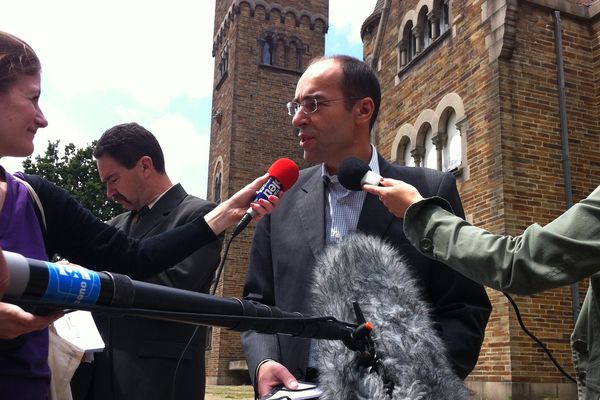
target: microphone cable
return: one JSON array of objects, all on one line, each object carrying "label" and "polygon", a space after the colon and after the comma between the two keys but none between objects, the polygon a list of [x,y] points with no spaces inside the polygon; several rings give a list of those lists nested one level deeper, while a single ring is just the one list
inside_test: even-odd
[{"label": "microphone cable", "polygon": [[554,357],[551,352],[544,343],[529,331],[525,326],[523,321],[518,307],[516,303],[512,297],[506,292],[502,292],[512,305],[516,315],[519,324],[522,330],[533,340],[539,345],[546,354],[551,361],[555,366],[566,378],[575,383],[577,383],[576,379],[566,372]]},{"label": "microphone cable", "polygon": [[[230,237],[226,244],[221,261],[215,272],[213,282],[209,291],[209,295],[215,295],[220,279],[221,274],[226,260],[229,252],[230,246],[233,240],[237,236],[234,232]],[[196,326],[193,332],[185,346],[179,358],[174,371],[173,378],[171,399],[176,400],[175,393],[176,395],[176,381],[178,372],[183,359],[189,347],[192,343],[201,325],[196,325]]]}]

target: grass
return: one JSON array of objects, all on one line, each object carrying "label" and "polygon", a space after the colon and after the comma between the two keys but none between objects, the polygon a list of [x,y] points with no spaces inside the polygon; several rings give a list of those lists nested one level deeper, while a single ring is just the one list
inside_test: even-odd
[{"label": "grass", "polygon": [[230,399],[241,400],[254,400],[254,392],[252,386],[223,386],[207,385],[206,389],[205,400],[226,400]]}]

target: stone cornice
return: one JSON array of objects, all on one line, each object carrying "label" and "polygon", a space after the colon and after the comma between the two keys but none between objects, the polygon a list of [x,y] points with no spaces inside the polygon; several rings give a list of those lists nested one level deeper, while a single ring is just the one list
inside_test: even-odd
[{"label": "stone cornice", "polygon": [[516,42],[516,27],[518,19],[518,0],[486,0],[481,7],[481,18],[483,22],[487,21],[490,25],[490,32],[485,38],[485,44],[489,54],[489,61],[492,62],[499,58],[511,58]]},{"label": "stone cornice", "polygon": [[518,12],[519,4],[525,3],[539,7],[547,8],[549,11],[556,10],[576,18],[592,20],[600,16],[600,0],[588,5],[572,3],[562,0],[485,0],[481,6],[481,18],[482,22],[488,22],[490,26],[490,32],[485,38],[485,44],[489,54],[489,61],[492,62],[500,58],[507,59],[511,57],[516,43],[516,26],[519,16]]},{"label": "stone cornice", "polygon": [[562,0],[519,0],[523,2],[528,3],[553,10],[557,10],[563,13],[576,17],[586,19],[593,19],[600,16],[600,1],[596,1],[591,4],[587,5],[572,3]]},{"label": "stone cornice", "polygon": [[240,12],[240,8],[241,4],[246,3],[250,9],[251,16],[254,16],[257,7],[262,7],[265,11],[267,20],[270,20],[273,12],[277,12],[280,16],[280,22],[283,24],[287,15],[292,15],[294,19],[296,27],[300,26],[302,18],[305,17],[310,21],[310,30],[314,29],[317,21],[321,21],[324,27],[325,34],[328,29],[328,19],[325,15],[318,13],[314,13],[304,10],[299,10],[293,7],[285,7],[277,3],[268,3],[263,0],[234,0],[226,14],[213,39],[213,56],[215,56],[216,52],[227,33],[230,24]]}]

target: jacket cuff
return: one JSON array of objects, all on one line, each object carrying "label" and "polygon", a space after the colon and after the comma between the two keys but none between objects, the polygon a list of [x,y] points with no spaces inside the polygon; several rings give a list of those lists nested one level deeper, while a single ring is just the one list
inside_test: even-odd
[{"label": "jacket cuff", "polygon": [[254,390],[255,400],[258,400],[258,374],[260,367],[264,364],[269,361],[275,361],[275,360],[267,358],[268,359],[264,359],[258,363],[255,369],[254,374],[253,384]]}]

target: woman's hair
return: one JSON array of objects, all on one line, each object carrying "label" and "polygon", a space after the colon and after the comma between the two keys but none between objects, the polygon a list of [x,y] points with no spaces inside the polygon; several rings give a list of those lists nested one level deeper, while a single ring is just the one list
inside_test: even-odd
[{"label": "woman's hair", "polygon": [[16,37],[6,32],[0,31],[0,93],[4,93],[8,91],[16,80],[24,75],[33,75],[37,73],[41,70],[41,65],[37,56],[31,47],[27,43]]}]

